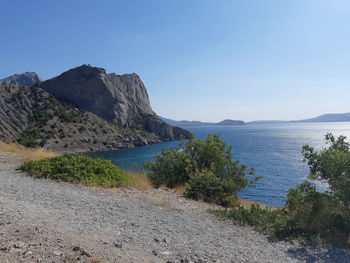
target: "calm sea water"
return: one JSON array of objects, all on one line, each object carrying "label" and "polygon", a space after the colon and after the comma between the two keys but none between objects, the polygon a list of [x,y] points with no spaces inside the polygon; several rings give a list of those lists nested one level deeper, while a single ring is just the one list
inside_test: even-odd
[{"label": "calm sea water", "polygon": [[[305,180],[308,174],[308,170],[305,163],[302,161],[301,148],[303,144],[309,144],[319,149],[325,146],[324,141],[324,136],[327,132],[331,132],[335,135],[346,135],[350,140],[350,123],[288,123],[284,124],[255,124],[239,126],[220,126],[186,127],[189,130],[194,133],[197,138],[205,138],[208,134],[213,133],[220,135],[225,142],[233,147],[233,158],[255,169],[255,176],[262,176],[263,178],[254,184],[254,187],[249,187],[238,194],[245,199],[258,201],[273,206],[284,206],[286,199],[287,190]],[[98,157],[112,160],[119,167],[131,170],[138,170],[135,166],[141,165],[146,161],[153,160],[152,152],[159,152],[163,148],[172,148],[178,146],[178,142],[168,142],[155,145],[145,146],[126,150],[106,152],[96,154]],[[326,186],[320,185],[321,188]]]}]

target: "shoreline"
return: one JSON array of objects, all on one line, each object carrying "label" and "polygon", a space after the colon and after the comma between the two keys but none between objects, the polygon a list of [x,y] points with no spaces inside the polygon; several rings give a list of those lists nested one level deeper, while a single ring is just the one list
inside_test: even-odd
[{"label": "shoreline", "polygon": [[[207,210],[217,206],[184,198],[171,191],[163,189],[149,189],[143,190],[126,187],[108,189],[89,187],[45,179],[32,178],[14,169],[21,159],[0,151],[0,201],[1,205],[0,222],[2,228],[0,258],[9,263],[34,261],[39,262],[67,262],[72,263],[78,260],[85,263],[98,262],[140,262],[140,257],[145,262],[234,262],[242,263],[251,262],[302,262],[305,257],[312,256],[318,262],[330,262],[323,261],[325,253],[331,255],[333,262],[346,262],[350,255],[350,250],[332,247],[320,247],[271,239],[247,226],[238,226],[208,214]],[[258,257],[263,253],[264,257]]]},{"label": "shoreline", "polygon": [[[76,153],[67,151],[65,152],[50,151],[41,148],[37,149],[32,149],[24,147],[24,146],[12,143],[7,143],[0,141],[0,154],[7,151],[15,157],[18,157],[23,159],[22,161],[34,160],[38,160],[44,158],[57,156],[62,155],[66,153],[87,155],[88,156],[94,153],[92,152],[80,152]],[[263,208],[269,208],[274,209],[279,207],[272,206],[253,200],[249,200],[245,199],[238,195],[240,202],[244,207],[248,207],[252,204],[257,204]],[[128,186],[128,188],[133,188],[136,190],[144,190],[154,189],[148,181],[146,188],[143,186],[137,187],[139,186]],[[180,191],[176,189],[168,189],[163,187],[159,188],[180,195],[183,193],[183,190]],[[124,169],[129,175],[136,176],[143,175],[138,172],[130,171],[132,170]],[[83,187],[88,187],[86,186],[80,185]],[[141,146],[135,146],[138,147],[143,147]],[[201,200],[197,202],[202,202]]]}]

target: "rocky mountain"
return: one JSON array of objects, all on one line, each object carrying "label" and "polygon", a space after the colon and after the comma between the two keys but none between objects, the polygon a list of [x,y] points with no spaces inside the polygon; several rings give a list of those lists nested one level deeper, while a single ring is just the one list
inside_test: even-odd
[{"label": "rocky mountain", "polygon": [[178,126],[182,127],[183,126],[204,126],[223,125],[244,125],[244,121],[238,120],[233,120],[227,119],[220,122],[215,123],[211,122],[192,121],[183,120],[179,121],[174,120],[162,117],[161,118],[161,119],[170,125]]},{"label": "rocky mountain", "polygon": [[94,114],[77,108],[68,103],[63,102],[57,99],[52,95],[38,87],[28,87],[9,85],[4,85],[0,87],[0,140],[11,142],[17,142],[29,147],[34,147],[38,146],[57,151],[68,151],[73,152],[108,150],[131,147],[153,143],[157,143],[163,141],[160,137],[141,128],[135,128],[131,129],[127,128],[119,127],[102,119]]},{"label": "rocky mountain", "polygon": [[42,79],[34,72],[25,72],[27,73],[20,74],[16,74],[1,80],[0,81],[0,85],[8,85],[27,86],[33,86],[37,84],[42,82]]},{"label": "rocky mountain", "polygon": [[188,136],[188,132],[180,128],[170,126],[158,117],[152,110],[147,92],[143,82],[137,74],[130,74],[118,75],[114,73],[108,74],[105,69],[83,64],[82,66],[71,69],[56,77],[41,83],[40,87],[58,98],[71,102],[79,108],[95,114],[106,120],[119,126],[127,128],[136,127],[141,127],[165,140],[173,140],[183,136]]}]

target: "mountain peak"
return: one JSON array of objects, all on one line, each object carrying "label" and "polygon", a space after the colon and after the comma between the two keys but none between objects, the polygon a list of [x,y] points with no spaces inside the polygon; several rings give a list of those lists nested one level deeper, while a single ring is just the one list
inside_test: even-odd
[{"label": "mountain peak", "polygon": [[19,74],[15,74],[6,78],[0,80],[0,85],[7,85],[26,86],[32,86],[36,84],[40,83],[43,81],[36,72],[25,72],[25,73]]}]

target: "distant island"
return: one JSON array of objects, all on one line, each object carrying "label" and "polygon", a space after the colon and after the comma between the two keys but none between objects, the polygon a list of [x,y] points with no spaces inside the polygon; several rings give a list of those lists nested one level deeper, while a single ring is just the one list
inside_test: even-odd
[{"label": "distant island", "polygon": [[226,119],[220,122],[214,123],[215,122],[210,122],[194,121],[182,120],[178,121],[162,117],[160,117],[163,121],[170,125],[175,126],[211,126],[216,125],[220,126],[239,125],[243,125],[245,124],[244,121],[240,120],[236,120]]},{"label": "distant island", "polygon": [[263,124],[291,123],[305,123],[328,122],[350,122],[350,113],[334,113],[330,114],[324,114],[317,117],[300,120],[293,120],[289,121],[283,120],[262,120],[246,122],[242,120],[234,120],[226,119],[220,122],[212,122],[192,121],[184,120],[178,121],[162,117],[160,117],[163,121],[170,125],[175,126],[212,126],[216,125],[217,126],[240,125]]}]

